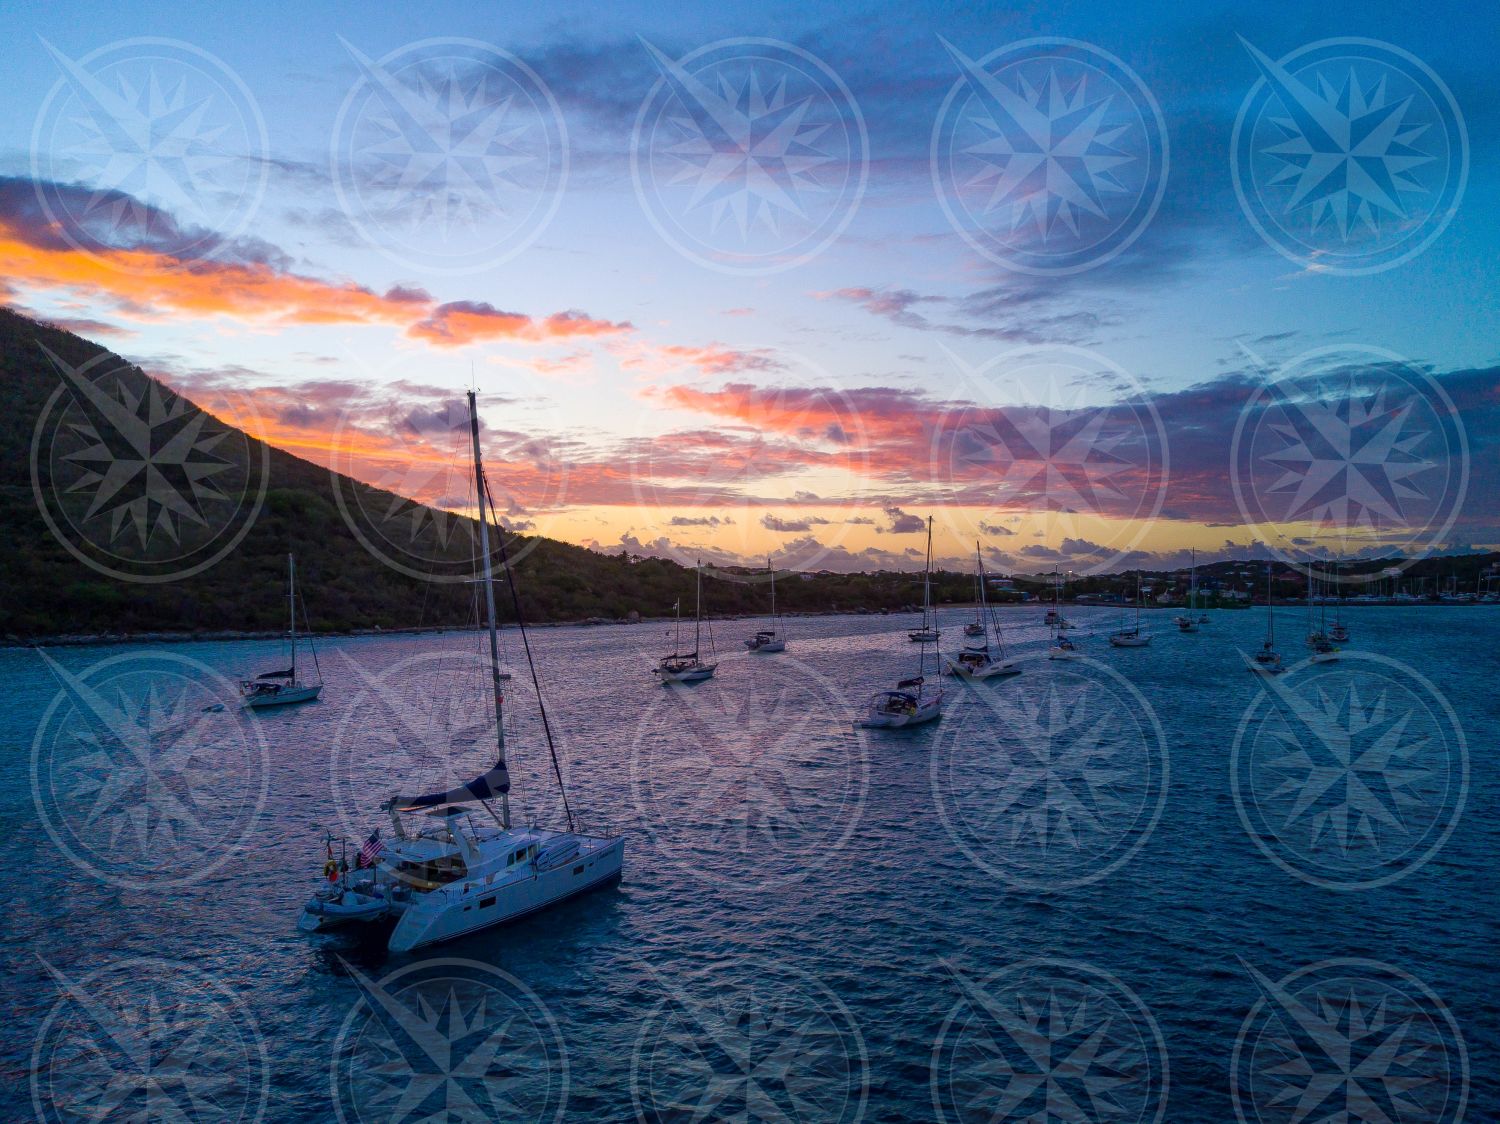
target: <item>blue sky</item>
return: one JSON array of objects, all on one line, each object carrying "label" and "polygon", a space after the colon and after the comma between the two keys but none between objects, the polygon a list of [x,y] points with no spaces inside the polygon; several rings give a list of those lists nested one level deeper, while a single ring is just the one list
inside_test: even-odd
[{"label": "blue sky", "polygon": [[[0,175],[97,185],[98,154],[65,145],[71,125],[45,116],[63,71],[45,43],[76,62],[122,41],[154,36],[187,42],[241,78],[265,126],[265,187],[228,257],[269,257],[283,273],[371,290],[422,290],[433,303],[545,318],[569,311],[628,332],[430,343],[383,322],[299,323],[223,310],[121,308],[120,288],[20,280],[12,302],[57,320],[98,321],[117,329],[110,345],[198,395],[269,388],[314,402],[332,381],[458,389],[474,378],[496,409],[485,419],[498,432],[553,433],[560,455],[610,464],[635,443],[711,426],[673,387],[830,387],[847,394],[883,389],[929,404],[951,402],[976,370],[1013,347],[1084,347],[1130,375],[1130,394],[1167,395],[1330,345],[1380,348],[1436,375],[1500,364],[1496,135],[1492,50],[1500,25],[1495,9],[1358,4],[1181,7],[1050,4],[1030,11],[925,5],[547,5],[260,5],[242,10],[10,3],[0,14],[11,113],[0,120]],[[1407,262],[1364,276],[1337,276],[1277,253],[1253,227],[1236,195],[1229,154],[1236,115],[1262,74],[1245,41],[1273,60],[1327,37],[1380,40],[1415,56],[1451,89],[1470,139],[1464,199],[1442,233]],[[1160,203],[1134,242],[1109,262],[1065,276],[1031,276],[985,256],[956,232],[936,197],[932,169],[933,126],[960,75],[945,41],[972,59],[1037,36],[1078,39],[1123,61],[1160,106],[1170,152]],[[675,61],[716,42],[756,37],[789,42],[847,86],[867,129],[868,177],[849,222],[820,251],[770,275],[706,266],[664,238],[632,183],[632,128],[664,73],[647,46]],[[430,37],[483,40],[524,61],[554,98],[567,131],[567,182],[531,243],[504,262],[455,275],[361,233],[337,191],[341,110],[366,80],[355,51],[373,61]],[[882,511],[931,501],[922,483],[888,470],[831,507],[810,501],[829,487],[828,469],[804,465],[810,487],[736,494],[690,486],[671,495],[697,520],[719,503],[738,531],[674,530],[667,502],[644,504],[576,474],[567,511],[524,522],[574,541],[754,555],[791,540],[764,523],[767,510],[789,526],[798,508],[846,524],[855,510],[877,513],[824,548],[845,564],[901,561]],[[1226,512],[1159,528],[1131,549],[1217,548],[1225,535],[1205,531]],[[825,132],[809,133],[821,176],[857,162]],[[1085,384],[1068,408],[1105,404],[1124,391],[1103,377]],[[558,506],[556,494],[516,500],[527,514]],[[1067,528],[1040,526],[1032,534],[1058,550]],[[136,306],[152,306],[152,281],[136,281]],[[1138,521],[1147,511],[1095,513]],[[949,549],[970,536],[956,526]]]}]

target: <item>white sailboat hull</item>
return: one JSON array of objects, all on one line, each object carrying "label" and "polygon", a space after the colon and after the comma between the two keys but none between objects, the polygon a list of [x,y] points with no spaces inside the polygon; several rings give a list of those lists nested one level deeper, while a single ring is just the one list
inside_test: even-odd
[{"label": "white sailboat hull", "polygon": [[665,684],[701,682],[713,676],[718,664],[709,664],[678,671],[657,667],[654,672],[661,680]]},{"label": "white sailboat hull", "polygon": [[909,713],[895,714],[872,709],[860,725],[866,728],[904,728],[927,723],[940,718],[943,704],[939,700],[918,707]]},{"label": "white sailboat hull", "polygon": [[952,657],[946,657],[944,663],[944,674],[971,680],[985,680],[1021,674],[1022,668],[1011,661],[993,661],[979,667],[974,667]]},{"label": "white sailboat hull", "polygon": [[784,640],[779,639],[757,642],[752,639],[745,642],[747,647],[751,652],[762,653],[776,653],[785,651],[786,644]]},{"label": "white sailboat hull", "polygon": [[304,685],[298,684],[289,688],[269,693],[244,697],[243,706],[252,709],[263,709],[311,701],[319,698],[323,684]]},{"label": "white sailboat hull", "polygon": [[1151,636],[1133,635],[1111,635],[1108,640],[1112,646],[1119,648],[1138,648],[1148,646],[1151,641]]},{"label": "white sailboat hull", "polygon": [[913,630],[908,633],[909,640],[913,642],[937,642],[940,638],[940,634],[937,630],[927,629],[925,630]]},{"label": "white sailboat hull", "polygon": [[401,915],[387,943],[391,951],[406,952],[520,919],[618,879],[623,869],[624,839],[609,839],[587,839],[576,856],[554,867],[496,885],[481,881],[460,881],[419,896]]}]

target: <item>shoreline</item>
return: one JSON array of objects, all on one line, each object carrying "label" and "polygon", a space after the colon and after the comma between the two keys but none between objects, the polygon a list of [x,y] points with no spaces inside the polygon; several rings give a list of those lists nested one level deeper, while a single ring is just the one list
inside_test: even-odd
[{"label": "shoreline", "polygon": [[[199,643],[285,639],[285,630],[250,630],[216,629],[181,632],[156,631],[132,633],[58,634],[36,637],[0,636],[0,649]],[[331,631],[302,632],[298,634],[316,639],[482,632],[483,627],[468,625],[431,625],[383,629],[378,627]],[[533,629],[608,627],[672,624],[674,616],[642,616],[635,619],[594,617],[577,620],[538,622],[527,625]],[[1341,609],[1412,608],[1435,609],[1476,608],[1498,604],[1494,602],[1408,601],[1350,601],[1328,604]],[[866,609],[781,613],[783,619],[824,617],[913,615],[920,610],[880,610]],[[995,605],[989,608],[1001,614],[1050,608],[1053,603],[1040,601]],[[1199,607],[1198,612],[1237,612],[1265,607],[1263,601]],[[713,622],[755,621],[766,619],[764,614],[713,616]],[[1072,609],[1121,609],[1121,604],[1061,602]],[[1142,612],[1183,612],[1186,605],[1146,606]],[[940,607],[949,612],[972,610],[975,604],[946,603]],[[1278,602],[1277,609],[1305,608],[1305,602]],[[500,625],[501,631],[514,631],[517,627],[513,622]]]}]

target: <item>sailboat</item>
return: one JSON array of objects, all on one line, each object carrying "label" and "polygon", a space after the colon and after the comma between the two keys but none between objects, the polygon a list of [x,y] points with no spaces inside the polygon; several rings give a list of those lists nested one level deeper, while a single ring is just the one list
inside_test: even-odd
[{"label": "sailboat", "polygon": [[[944,674],[979,680],[1019,674],[1022,669],[1013,662],[1007,659],[999,628],[987,603],[987,583],[979,544],[976,542],[976,552],[979,601],[979,617],[964,629],[967,636],[976,636],[969,629],[977,625],[979,642],[966,644],[958,654],[944,658]],[[992,626],[999,657],[991,653],[988,632]]]},{"label": "sailboat", "polygon": [[1195,633],[1199,631],[1199,624],[1207,620],[1206,615],[1197,616],[1196,595],[1196,551],[1193,549],[1191,563],[1189,604],[1187,613],[1173,618],[1181,633]]},{"label": "sailboat", "polygon": [[297,613],[295,562],[294,555],[288,553],[289,580],[288,588],[290,665],[287,669],[262,673],[254,678],[240,682],[242,705],[247,708],[258,709],[301,703],[317,699],[324,688],[309,628],[308,645],[313,657],[316,682],[307,683],[298,678],[296,621]]},{"label": "sailboat", "polygon": [[[1308,621],[1309,630],[1306,640],[1306,644],[1311,653],[1309,660],[1314,663],[1338,662],[1339,657],[1338,650],[1333,644],[1327,634],[1326,615],[1326,599],[1318,596],[1318,585],[1315,572],[1309,563],[1307,593]],[[1321,620],[1318,627],[1314,627],[1313,611],[1315,603],[1320,603]]]},{"label": "sailboat", "polygon": [[745,641],[746,646],[751,652],[762,653],[775,653],[785,651],[786,641],[783,633],[779,630],[775,604],[775,572],[771,565],[771,560],[768,555],[767,563],[770,580],[770,593],[771,605],[770,628],[756,632],[753,636]]},{"label": "sailboat", "polygon": [[[326,842],[325,885],[304,905],[298,928],[310,932],[353,923],[396,921],[387,941],[390,951],[405,952],[523,917],[619,878],[623,870],[624,839],[614,832],[586,833],[576,827],[533,666],[532,679],[566,818],[567,830],[512,825],[493,577],[488,522],[493,513],[481,461],[476,395],[468,392],[489,648],[489,673],[498,757],[491,769],[462,785],[448,790],[414,796],[393,795],[380,806],[389,816],[393,834],[383,841],[378,827],[363,844],[354,871],[333,858],[331,838]],[[531,656],[512,571],[510,584],[529,665]],[[502,540],[501,561],[510,572]]]},{"label": "sailboat", "polygon": [[1078,658],[1077,646],[1071,639],[1063,635],[1063,631],[1072,627],[1060,614],[1060,601],[1061,577],[1055,584],[1055,607],[1049,611],[1048,620],[1051,632],[1051,642],[1048,653],[1048,660],[1070,660]]},{"label": "sailboat", "polygon": [[694,642],[692,652],[682,652],[681,633],[681,614],[680,597],[676,605],[676,636],[672,653],[662,657],[653,672],[665,684],[698,682],[712,677],[716,670],[717,662],[709,663],[700,659],[702,624],[702,569],[700,561],[696,568],[696,606],[694,626]]},{"label": "sailboat", "polygon": [[[929,517],[929,539],[926,571],[924,575],[922,614],[922,622],[920,627],[908,632],[909,641],[926,644],[939,642],[940,632],[937,626],[936,612],[931,603],[931,585],[930,581],[931,567],[931,517]],[[929,613],[931,618],[929,624]]]},{"label": "sailboat", "polygon": [[1252,672],[1265,675],[1281,674],[1284,670],[1282,658],[1275,649],[1272,577],[1272,564],[1267,562],[1267,634],[1261,650],[1253,654],[1248,665]]},{"label": "sailboat", "polygon": [[[894,689],[879,692],[868,700],[866,718],[858,724],[867,728],[902,728],[929,722],[940,717],[944,694],[942,688],[926,684],[926,664],[927,642],[923,639],[916,676],[899,681]],[[924,608],[930,600],[930,578],[932,558],[932,533],[933,519],[929,515],[924,585]],[[936,629],[931,638],[936,640]],[[914,633],[912,639],[918,639]]]},{"label": "sailboat", "polygon": [[1143,597],[1140,572],[1138,572],[1137,592],[1135,608],[1135,618],[1133,627],[1120,629],[1110,634],[1109,642],[1112,646],[1122,648],[1137,648],[1149,645],[1152,637],[1142,631],[1140,623],[1141,602]]},{"label": "sailboat", "polygon": [[1333,574],[1333,587],[1338,593],[1339,599],[1335,609],[1335,617],[1328,630],[1328,639],[1334,643],[1348,643],[1350,638],[1349,633],[1341,618],[1342,605],[1344,599],[1341,586],[1338,580],[1338,564],[1335,560]]}]

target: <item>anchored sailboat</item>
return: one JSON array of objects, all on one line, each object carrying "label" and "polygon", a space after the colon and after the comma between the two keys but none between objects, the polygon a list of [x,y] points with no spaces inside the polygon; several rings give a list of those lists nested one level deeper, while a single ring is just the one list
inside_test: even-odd
[{"label": "anchored sailboat", "polygon": [[706,662],[700,658],[703,617],[702,612],[702,569],[700,561],[696,568],[696,608],[694,626],[694,643],[691,652],[682,652],[680,597],[676,605],[676,633],[673,652],[661,658],[654,672],[664,684],[698,682],[712,677],[717,667],[717,662]]},{"label": "anchored sailboat", "polygon": [[[1326,618],[1326,597],[1318,596],[1318,585],[1316,574],[1309,561],[1307,595],[1308,619],[1308,632],[1306,644],[1311,653],[1310,662],[1319,663],[1337,662],[1339,658],[1338,650],[1328,637]],[[1314,604],[1319,605],[1320,619],[1318,626],[1314,626]]]},{"label": "anchored sailboat", "polygon": [[[333,857],[331,838],[327,842],[326,884],[305,904],[298,927],[308,932],[351,923],[396,920],[387,945],[392,951],[405,952],[526,916],[620,877],[623,866],[624,838],[613,832],[589,833],[578,830],[567,796],[520,611],[520,602],[501,541],[499,555],[508,572],[517,618],[566,819],[567,830],[512,826],[509,796],[512,786],[506,760],[500,663],[488,519],[494,514],[481,462],[476,395],[468,394],[489,649],[489,670],[498,757],[492,768],[465,784],[443,791],[413,796],[392,795],[384,804],[394,834],[384,842],[378,827],[362,845],[354,872]],[[411,824],[402,815],[421,815]],[[481,808],[491,823],[475,813]]]},{"label": "anchored sailboat", "polygon": [[1137,591],[1135,609],[1135,619],[1133,627],[1120,629],[1108,636],[1111,646],[1123,648],[1135,648],[1147,646],[1151,641],[1151,636],[1141,630],[1140,620],[1141,604],[1143,596],[1140,573],[1138,571]]},{"label": "anchored sailboat", "polygon": [[1073,627],[1060,613],[1061,576],[1055,584],[1055,607],[1049,612],[1048,621],[1051,632],[1051,641],[1048,653],[1048,660],[1072,660],[1078,658],[1078,652],[1074,641],[1063,635],[1064,631]]},{"label": "anchored sailboat", "polygon": [[1196,551],[1192,550],[1191,559],[1189,604],[1187,613],[1174,618],[1174,622],[1182,633],[1195,633],[1199,631],[1199,624],[1207,621],[1207,615],[1198,615],[1196,601]]},{"label": "anchored sailboat", "polygon": [[[927,566],[924,576],[922,612],[922,621],[920,627],[908,632],[909,641],[924,643],[936,643],[940,638],[940,632],[937,627],[936,611],[931,602],[931,517],[929,517],[929,534]],[[929,624],[929,613],[931,618]]]},{"label": "anchored sailboat", "polygon": [[317,682],[307,683],[299,679],[297,665],[297,604],[295,562],[294,555],[288,554],[289,581],[288,588],[290,665],[287,669],[263,673],[240,684],[243,706],[254,709],[267,708],[311,701],[318,698],[323,688],[320,671],[309,628],[308,643],[313,659]]},{"label": "anchored sailboat", "polygon": [[1284,668],[1281,656],[1275,649],[1273,599],[1272,574],[1272,563],[1267,561],[1267,634],[1261,650],[1253,654],[1249,662],[1249,669],[1257,674],[1272,675],[1283,673]]},{"label": "anchored sailboat", "polygon": [[[978,618],[964,629],[966,636],[977,636],[980,642],[966,644],[961,651],[944,659],[944,673],[970,679],[987,679],[1018,674],[1022,670],[1014,662],[1007,659],[999,627],[987,603],[987,584],[979,543],[976,544],[978,591]],[[989,631],[992,627],[999,656],[991,653],[989,640]],[[969,631],[977,626],[977,633]]]},{"label": "anchored sailboat", "polygon": [[[926,656],[928,639],[936,641],[937,633],[934,628],[929,639],[911,633],[911,638],[922,642],[917,675],[911,678],[900,680],[894,689],[879,692],[868,700],[866,718],[859,724],[868,728],[901,728],[928,722],[940,717],[944,694],[942,688],[926,684]],[[933,518],[928,517],[926,562],[924,576],[924,610],[930,599],[930,578],[932,559],[932,534]]]},{"label": "anchored sailboat", "polygon": [[1338,601],[1335,607],[1334,619],[1328,630],[1328,639],[1332,642],[1341,644],[1349,642],[1350,638],[1348,630],[1341,618],[1343,599],[1342,587],[1338,579],[1338,564],[1335,560],[1333,572],[1333,586],[1338,594]]},{"label": "anchored sailboat", "polygon": [[745,641],[746,646],[751,652],[762,653],[775,653],[785,651],[786,639],[780,628],[776,612],[775,591],[775,571],[768,556],[767,565],[770,576],[770,597],[771,603],[770,628],[755,632],[754,636]]}]

